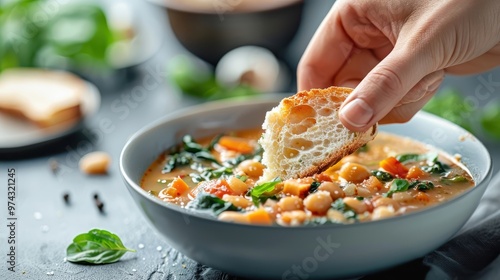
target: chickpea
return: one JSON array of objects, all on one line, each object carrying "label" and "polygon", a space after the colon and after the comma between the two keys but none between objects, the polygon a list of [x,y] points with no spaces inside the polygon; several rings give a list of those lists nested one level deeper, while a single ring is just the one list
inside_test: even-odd
[{"label": "chickpea", "polygon": [[327,212],[327,216],[329,220],[337,222],[345,223],[347,220],[342,212],[333,209],[329,209]]},{"label": "chickpea", "polygon": [[236,177],[232,177],[228,180],[228,184],[230,188],[234,193],[234,194],[239,195],[246,193],[248,191],[248,187],[246,183]]},{"label": "chickpea", "polygon": [[249,224],[250,222],[248,218],[245,214],[237,213],[239,212],[229,211],[224,211],[226,212],[222,212],[218,217],[218,220],[229,222],[241,223],[245,224]]},{"label": "chickpea", "polygon": [[303,208],[303,200],[300,198],[295,196],[292,196],[288,197],[282,197],[278,203],[279,211],[282,212],[297,210],[302,210]]},{"label": "chickpea", "polygon": [[333,201],[337,200],[336,199],[345,197],[345,194],[343,190],[339,185],[338,183],[334,182],[324,182],[318,187],[318,191],[328,191]]},{"label": "chickpea", "polygon": [[388,206],[392,206],[394,210],[396,210],[400,208],[400,203],[391,198],[387,197],[380,197],[372,202],[374,207],[376,208],[384,206],[386,207]]},{"label": "chickpea", "polygon": [[238,169],[245,173],[247,175],[251,177],[258,177],[262,176],[265,166],[261,163],[257,161],[253,160],[245,160],[238,165]]},{"label": "chickpea", "polygon": [[393,208],[389,206],[390,207],[384,206],[379,206],[381,207],[377,207],[373,212],[372,216],[372,220],[378,220],[391,217],[395,215],[395,212]]},{"label": "chickpea", "polygon": [[225,201],[229,202],[238,207],[242,208],[246,208],[252,205],[252,202],[245,198],[241,196],[224,194],[222,198]]},{"label": "chickpea", "polygon": [[82,157],[79,162],[79,167],[82,172],[88,174],[103,174],[107,173],[109,166],[111,162],[111,158],[108,153],[102,152],[91,152]]},{"label": "chickpea", "polygon": [[325,191],[318,191],[314,193],[305,198],[304,203],[304,207],[305,205],[306,209],[316,214],[320,215],[324,215],[328,210],[330,208],[333,201],[331,197],[329,192]]},{"label": "chickpea", "polygon": [[281,224],[294,226],[303,224],[308,217],[306,213],[304,211],[300,210],[293,210],[295,211],[291,211],[283,212],[280,216],[278,220]]},{"label": "chickpea", "polygon": [[368,206],[362,201],[352,197],[345,197],[343,200],[345,204],[355,211],[357,214],[361,214],[367,211],[368,210]]},{"label": "chickpea", "polygon": [[356,163],[348,162],[343,165],[342,166],[339,172],[339,175],[343,178],[350,182],[357,183],[361,183],[371,175],[368,169],[364,166]]}]

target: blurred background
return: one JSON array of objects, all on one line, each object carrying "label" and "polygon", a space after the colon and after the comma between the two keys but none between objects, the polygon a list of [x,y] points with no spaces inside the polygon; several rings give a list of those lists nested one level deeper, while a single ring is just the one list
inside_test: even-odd
[{"label": "blurred background", "polygon": [[[254,96],[269,93],[291,94],[296,91],[296,66],[313,33],[334,2],[324,1],[281,0],[277,1],[213,0],[93,0],[85,1],[71,0],[4,0],[0,6],[0,73],[22,67],[64,70],[73,73],[96,86],[99,92],[99,114],[110,115],[118,121],[137,122],[136,128],[167,112],[190,105],[219,99]],[[447,77],[438,95],[424,108],[462,126],[492,145],[500,140],[500,73],[497,69],[480,75],[464,77]],[[44,142],[70,133],[60,132],[56,135],[40,137],[29,144]],[[128,118],[132,111],[150,111],[139,118]],[[83,112],[87,122],[95,123],[95,114]],[[0,140],[0,151],[6,151],[10,145]],[[7,132],[13,128],[0,121],[0,128]]]}]

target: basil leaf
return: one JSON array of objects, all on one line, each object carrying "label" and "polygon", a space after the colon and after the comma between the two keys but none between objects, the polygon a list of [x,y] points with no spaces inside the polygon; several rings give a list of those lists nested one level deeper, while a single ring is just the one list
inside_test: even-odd
[{"label": "basil leaf", "polygon": [[195,199],[189,202],[186,206],[186,208],[191,209],[195,209],[199,211],[201,210],[210,214],[217,216],[221,213],[225,211],[240,211],[241,208],[234,206],[232,203],[225,201],[214,195],[202,192],[197,195]]},{"label": "basil leaf", "polygon": [[260,198],[266,199],[271,197],[273,195],[269,196],[265,196],[265,193],[270,192],[274,190],[276,185],[282,182],[283,181],[279,178],[275,178],[273,181],[267,182],[256,186],[250,191],[250,195],[255,206],[258,206],[261,202]]},{"label": "basil leaf", "polygon": [[135,252],[135,250],[126,248],[118,236],[105,230],[93,229],[88,232],[76,236],[71,244],[67,247],[66,254],[67,261],[80,263],[103,264],[112,263],[117,261],[127,252]]},{"label": "basil leaf", "polygon": [[439,154],[435,153],[431,152],[432,153],[420,154],[403,154],[396,156],[396,159],[402,163],[415,162],[426,161],[430,164],[431,164],[437,161],[438,155]]},{"label": "basil leaf", "polygon": [[440,181],[446,184],[454,183],[467,182],[469,181],[465,178],[466,177],[459,175],[457,175],[451,178],[442,177],[441,176]]},{"label": "basil leaf", "polygon": [[370,172],[372,173],[371,174],[377,178],[379,180],[383,182],[387,182],[393,179],[393,177],[390,173],[379,170],[374,170]]},{"label": "basil leaf", "polygon": [[387,197],[391,197],[393,193],[398,192],[402,192],[408,190],[409,186],[410,188],[410,184],[407,180],[401,179],[395,179],[391,184],[389,191],[384,195]]}]

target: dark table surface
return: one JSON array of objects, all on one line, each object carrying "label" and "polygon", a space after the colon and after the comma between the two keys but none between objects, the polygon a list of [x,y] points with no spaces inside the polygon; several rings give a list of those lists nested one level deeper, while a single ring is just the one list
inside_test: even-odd
[{"label": "dark table surface", "polygon": [[[167,83],[165,68],[168,59],[185,50],[177,43],[170,30],[162,13],[156,13],[153,20],[165,26],[164,45],[154,58],[135,68],[132,75],[125,75],[126,82],[101,84],[102,104],[98,113],[86,121],[86,125],[82,131],[43,148],[23,154],[3,155],[0,162],[0,184],[2,188],[0,214],[2,224],[0,228],[0,279],[219,279],[237,279],[232,276],[199,264],[172,249],[148,224],[131,198],[120,177],[118,161],[121,150],[128,138],[137,130],[168,113],[201,102],[182,95]],[[136,253],[127,253],[119,262],[108,265],[76,265],[65,261],[65,250],[75,236],[94,228],[106,229],[119,235],[127,247],[137,249]],[[301,28],[285,55],[290,65],[295,66],[313,33],[333,1],[307,1]],[[7,204],[6,200],[7,172],[9,168],[15,168],[17,179],[16,210],[16,266],[14,274],[7,270]],[[107,151],[113,160],[108,176],[86,176],[78,170],[78,160],[84,154],[94,150]],[[478,76],[464,77],[450,77],[445,80],[445,86],[450,85],[472,94],[486,80],[500,81],[499,69]],[[425,268],[412,264],[407,265],[365,278],[372,279],[396,274],[408,268],[423,275]],[[500,166],[500,150],[496,142],[490,140],[487,144],[495,163],[495,174]],[[500,86],[490,86],[491,96],[480,102],[485,103],[500,96]],[[104,203],[104,212],[100,213],[95,205],[93,197],[96,192]],[[132,95],[135,90],[145,88],[145,83],[149,83],[147,92],[138,98]],[[59,172],[53,173],[49,164],[55,160],[59,163]],[[63,193],[70,193],[70,204],[64,203]]]}]

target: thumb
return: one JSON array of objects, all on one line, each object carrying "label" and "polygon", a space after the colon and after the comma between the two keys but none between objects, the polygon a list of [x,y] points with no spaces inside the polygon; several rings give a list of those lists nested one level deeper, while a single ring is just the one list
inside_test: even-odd
[{"label": "thumb", "polygon": [[340,108],[339,118],[345,126],[351,130],[356,131],[366,131],[377,122],[388,114],[414,86],[428,74],[435,71],[433,69],[434,65],[428,56],[419,54],[419,52],[395,48],[377,66],[373,68],[353,91]]}]

